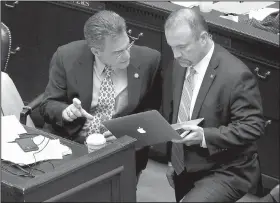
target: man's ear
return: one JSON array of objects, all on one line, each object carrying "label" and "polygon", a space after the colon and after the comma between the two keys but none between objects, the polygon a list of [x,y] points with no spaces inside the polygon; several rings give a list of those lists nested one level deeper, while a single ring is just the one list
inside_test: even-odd
[{"label": "man's ear", "polygon": [[100,53],[99,49],[97,49],[93,47],[91,47],[91,51],[95,56],[99,56],[100,54]]},{"label": "man's ear", "polygon": [[205,46],[206,42],[207,44],[208,33],[204,31],[203,31],[200,36],[200,39],[203,46]]}]

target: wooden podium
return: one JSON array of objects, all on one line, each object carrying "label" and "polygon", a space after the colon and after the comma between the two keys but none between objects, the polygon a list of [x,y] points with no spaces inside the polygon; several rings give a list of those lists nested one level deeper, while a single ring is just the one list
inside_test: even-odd
[{"label": "wooden podium", "polygon": [[[10,173],[2,169],[1,190],[1,201],[25,202],[136,202],[136,185],[135,162],[135,150],[134,145],[135,139],[128,136],[123,137],[114,141],[103,148],[92,153],[88,153],[86,146],[44,132],[39,130],[26,127],[26,130],[30,133],[40,134],[50,138],[59,138],[62,144],[66,145],[72,149],[72,155],[65,156],[62,160],[52,160],[51,163],[45,162],[39,164],[35,167],[45,172],[45,173],[34,170],[32,171],[36,174],[34,178],[17,176]],[[8,168],[16,174],[19,170],[11,167]]]}]

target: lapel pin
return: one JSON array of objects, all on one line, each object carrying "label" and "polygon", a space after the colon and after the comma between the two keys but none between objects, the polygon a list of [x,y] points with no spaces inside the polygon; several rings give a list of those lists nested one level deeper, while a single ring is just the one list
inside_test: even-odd
[{"label": "lapel pin", "polygon": [[138,79],[139,78],[139,74],[137,73],[136,73],[133,75],[135,76],[133,77]]},{"label": "lapel pin", "polygon": [[212,75],[211,73],[210,78],[212,78],[213,80],[214,76],[213,73]]}]

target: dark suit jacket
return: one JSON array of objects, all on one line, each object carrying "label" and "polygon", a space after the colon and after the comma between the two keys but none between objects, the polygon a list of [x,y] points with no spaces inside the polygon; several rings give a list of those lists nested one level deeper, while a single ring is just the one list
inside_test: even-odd
[{"label": "dark suit jacket", "polygon": [[[74,97],[80,99],[83,108],[87,111],[89,111],[92,99],[93,77],[93,65],[95,58],[84,40],[80,41],[75,41],[60,47],[57,50],[54,54],[50,64],[50,72],[49,79],[40,108],[41,115],[44,117],[45,122],[49,124],[45,126],[45,129],[59,135],[71,139],[75,139],[84,124],[86,119],[82,117],[77,119],[72,122],[65,122],[62,118],[62,111],[70,104],[71,104]],[[130,63],[127,69],[128,87],[128,105],[123,112],[122,112],[114,117],[117,117],[139,112],[148,109],[158,109],[160,105],[160,96],[157,89],[162,85],[154,82],[158,76],[159,71],[160,53],[157,51],[149,48],[134,45],[131,49],[131,58]],[[133,77],[135,73],[139,74],[138,78]]]},{"label": "dark suit jacket", "polygon": [[[197,146],[185,147],[185,165],[188,172],[199,172],[213,170],[231,170],[235,175],[237,187],[246,191],[258,180],[259,166],[256,162],[256,153],[257,149],[255,141],[263,135],[264,131],[264,122],[262,114],[262,107],[260,94],[256,80],[254,76],[245,64],[219,45],[215,44],[214,52],[206,72],[193,110],[192,119],[200,118],[204,118],[202,125],[208,149]],[[176,123],[182,91],[186,69],[180,66],[175,60],[173,64],[163,71],[163,94],[162,115],[171,123]],[[236,174],[239,174],[240,182]]]}]

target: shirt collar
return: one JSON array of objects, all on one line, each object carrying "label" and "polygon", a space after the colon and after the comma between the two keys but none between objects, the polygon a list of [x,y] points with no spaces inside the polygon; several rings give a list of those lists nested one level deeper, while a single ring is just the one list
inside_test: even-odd
[{"label": "shirt collar", "polygon": [[101,62],[98,57],[95,56],[95,63],[94,68],[98,76],[101,76],[106,66],[106,65]]},{"label": "shirt collar", "polygon": [[195,71],[199,74],[201,74],[205,72],[206,72],[206,70],[208,66],[210,61],[213,54],[214,48],[214,44],[212,41],[212,45],[209,51],[206,55],[199,63],[194,66]]}]

